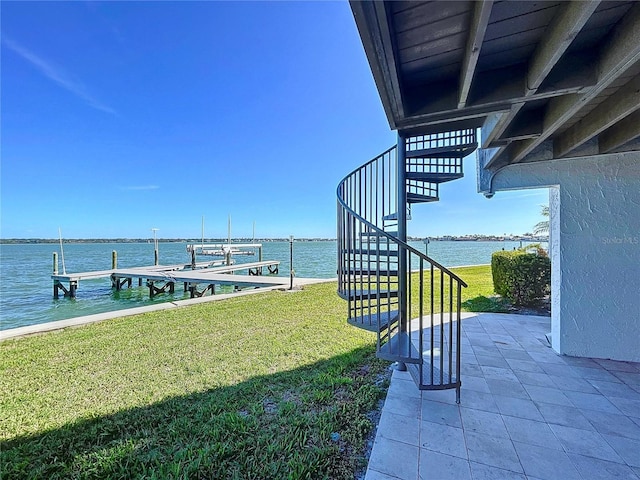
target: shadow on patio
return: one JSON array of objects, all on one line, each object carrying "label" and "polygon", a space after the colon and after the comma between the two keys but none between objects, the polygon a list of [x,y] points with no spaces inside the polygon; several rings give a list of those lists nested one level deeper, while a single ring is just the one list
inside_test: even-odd
[{"label": "shadow on patio", "polygon": [[640,478],[640,363],[559,356],[548,345],[545,335],[550,329],[550,317],[484,313],[480,314],[464,314],[462,348],[462,389],[460,405],[456,405],[454,390],[419,392],[407,372],[394,372],[378,428],[366,476],[367,480],[511,479],[562,480],[581,479]]}]

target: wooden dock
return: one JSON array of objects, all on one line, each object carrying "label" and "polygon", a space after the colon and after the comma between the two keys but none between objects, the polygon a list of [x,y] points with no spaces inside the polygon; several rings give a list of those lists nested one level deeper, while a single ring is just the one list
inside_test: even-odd
[{"label": "wooden dock", "polygon": [[[119,290],[125,287],[131,287],[134,279],[138,279],[139,287],[145,279],[149,290],[150,297],[167,292],[172,294],[175,290],[175,284],[179,282],[184,283],[184,291],[190,291],[191,298],[200,297],[209,291],[215,295],[215,285],[233,285],[236,290],[249,287],[260,288],[260,287],[285,286],[289,284],[289,279],[282,277],[267,277],[262,275],[265,267],[270,274],[278,273],[280,261],[261,261],[249,263],[219,266],[215,263],[209,262],[163,266],[158,265],[154,266],[136,267],[122,269],[118,268],[106,270],[65,274],[54,273],[51,277],[53,281],[54,298],[59,298],[61,289],[66,297],[75,298],[80,281],[89,279],[110,278],[112,288]],[[247,271],[247,275],[235,274],[239,271]],[[199,290],[199,286],[205,285],[203,289]]]}]

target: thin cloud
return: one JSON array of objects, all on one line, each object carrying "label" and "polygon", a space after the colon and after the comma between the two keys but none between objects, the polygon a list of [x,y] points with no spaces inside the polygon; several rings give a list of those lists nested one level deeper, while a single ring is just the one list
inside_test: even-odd
[{"label": "thin cloud", "polygon": [[37,69],[42,75],[86,102],[91,107],[110,114],[117,115],[116,111],[96,99],[87,92],[85,87],[80,83],[70,78],[61,68],[54,66],[33,53],[16,42],[8,38],[3,36],[2,41],[8,48],[17,54]]},{"label": "thin cloud", "polygon": [[[533,192],[516,194],[497,196],[490,200],[495,201],[509,200],[511,201],[515,199],[525,198],[530,197],[540,197],[541,200],[546,200],[548,197],[548,191],[539,191],[537,192]],[[497,192],[500,193],[502,192]]]},{"label": "thin cloud", "polygon": [[161,188],[157,185],[144,185],[140,186],[126,186],[120,187],[121,190],[130,191],[140,191],[151,190],[155,190]]}]

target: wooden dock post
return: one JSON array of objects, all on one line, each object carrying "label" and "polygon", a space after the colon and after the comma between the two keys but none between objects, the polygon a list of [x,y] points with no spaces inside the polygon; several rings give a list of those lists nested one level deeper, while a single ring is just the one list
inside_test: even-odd
[{"label": "wooden dock post", "polygon": [[[57,252],[53,252],[53,274],[56,275],[58,274],[58,256]],[[58,299],[59,297],[59,292],[58,281],[54,279],[53,286],[53,293],[54,299]]]},{"label": "wooden dock post", "polygon": [[112,269],[117,269],[117,252],[118,251],[114,250],[112,252]]},{"label": "wooden dock post", "polygon": [[288,289],[292,290],[293,288],[293,279],[294,275],[293,262],[293,243],[294,239],[293,235],[290,235],[290,288]]}]

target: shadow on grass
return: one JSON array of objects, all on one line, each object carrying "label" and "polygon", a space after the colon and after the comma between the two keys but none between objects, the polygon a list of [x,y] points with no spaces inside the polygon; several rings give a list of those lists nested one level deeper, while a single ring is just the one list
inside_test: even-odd
[{"label": "shadow on grass", "polygon": [[481,295],[462,302],[461,306],[465,310],[471,312],[482,312],[505,313],[511,312],[511,310],[509,302],[503,298],[498,296],[492,296],[488,297]]},{"label": "shadow on grass", "polygon": [[386,390],[387,363],[377,360],[370,346],[290,371],[253,378],[239,384],[202,391],[105,416],[84,419],[40,434],[16,438],[3,442],[0,452],[3,478],[171,478],[291,479],[308,478],[351,479],[366,464],[363,452],[367,436],[373,425],[367,414],[376,410]]}]

